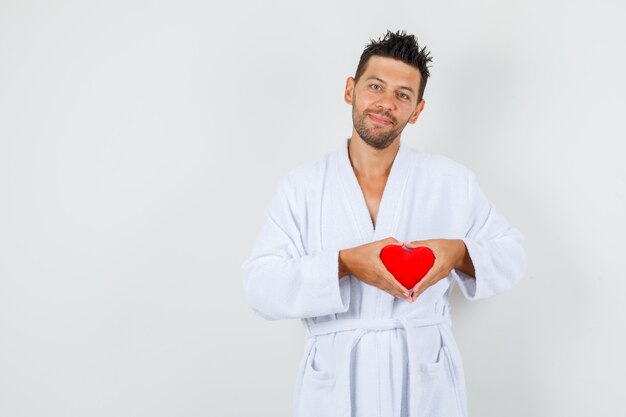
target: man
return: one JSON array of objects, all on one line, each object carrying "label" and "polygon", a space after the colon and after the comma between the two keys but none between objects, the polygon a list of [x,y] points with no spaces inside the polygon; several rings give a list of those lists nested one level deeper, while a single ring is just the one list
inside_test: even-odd
[{"label": "man", "polygon": [[[432,60],[424,48],[420,49],[413,34],[387,32],[380,40],[371,42],[363,52],[355,76],[347,79],[344,99],[352,106],[353,132],[338,149],[327,153],[317,161],[295,168],[279,181],[276,194],[265,211],[265,221],[250,255],[241,266],[246,299],[256,313],[267,319],[301,318],[307,337],[295,387],[294,417],[368,417],[467,416],[466,390],[461,357],[451,330],[448,297],[456,283],[466,298],[472,300],[489,297],[507,290],[522,278],[526,267],[521,233],[508,225],[482,192],[472,171],[444,156],[422,152],[402,144],[399,137],[407,123],[415,123],[425,104],[423,95],[429,73],[427,65]],[[433,251],[436,261],[425,277],[412,289],[404,288],[385,267],[379,256],[382,248],[391,244],[412,248],[425,245]]]}]

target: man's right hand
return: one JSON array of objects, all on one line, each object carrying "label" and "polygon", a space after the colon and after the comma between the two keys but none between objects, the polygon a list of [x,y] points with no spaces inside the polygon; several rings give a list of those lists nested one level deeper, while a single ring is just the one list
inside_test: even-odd
[{"label": "man's right hand", "polygon": [[376,287],[386,292],[395,297],[407,299],[410,303],[413,301],[407,289],[395,279],[395,277],[388,271],[380,258],[380,253],[385,246],[392,244],[402,245],[403,243],[392,237],[387,238],[352,248],[339,251],[339,278],[349,274],[354,276],[365,283]]}]

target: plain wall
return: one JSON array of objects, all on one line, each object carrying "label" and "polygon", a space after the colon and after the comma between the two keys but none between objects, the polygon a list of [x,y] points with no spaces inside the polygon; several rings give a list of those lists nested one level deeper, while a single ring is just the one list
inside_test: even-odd
[{"label": "plain wall", "polygon": [[253,313],[243,299],[240,266],[249,253],[278,180],[285,172],[338,146],[351,132],[351,111],[342,99],[346,77],[353,74],[364,45],[388,30],[406,29],[431,51],[433,58],[424,113],[402,133],[403,143],[425,151],[444,154],[472,169],[497,210],[524,234],[529,268],[523,281],[509,292],[490,299],[470,303],[456,290],[452,302],[453,327],[465,364],[470,417],[622,416],[626,372],[625,301],[624,250],[626,194],[624,3],[616,1],[530,1],[284,2],[123,1],[0,1],[0,415],[4,417],[245,416],[289,416],[304,334],[299,321],[265,321]]}]

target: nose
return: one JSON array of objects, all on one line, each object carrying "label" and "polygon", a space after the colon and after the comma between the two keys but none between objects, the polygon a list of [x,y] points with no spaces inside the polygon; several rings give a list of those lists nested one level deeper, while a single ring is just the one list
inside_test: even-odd
[{"label": "nose", "polygon": [[388,92],[384,92],[386,93],[379,95],[379,99],[376,103],[376,107],[383,110],[383,111],[387,111],[392,110],[394,106],[394,101],[393,103],[394,95]]}]

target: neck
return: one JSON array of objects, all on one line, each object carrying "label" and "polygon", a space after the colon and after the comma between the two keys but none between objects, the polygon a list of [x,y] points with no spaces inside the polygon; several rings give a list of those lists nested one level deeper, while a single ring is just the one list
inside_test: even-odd
[{"label": "neck", "polygon": [[394,160],[399,148],[400,142],[400,135],[385,149],[377,149],[372,147],[363,141],[354,131],[349,141],[348,149],[348,153],[352,167],[357,175],[364,178],[372,178],[384,176],[388,176]]}]

